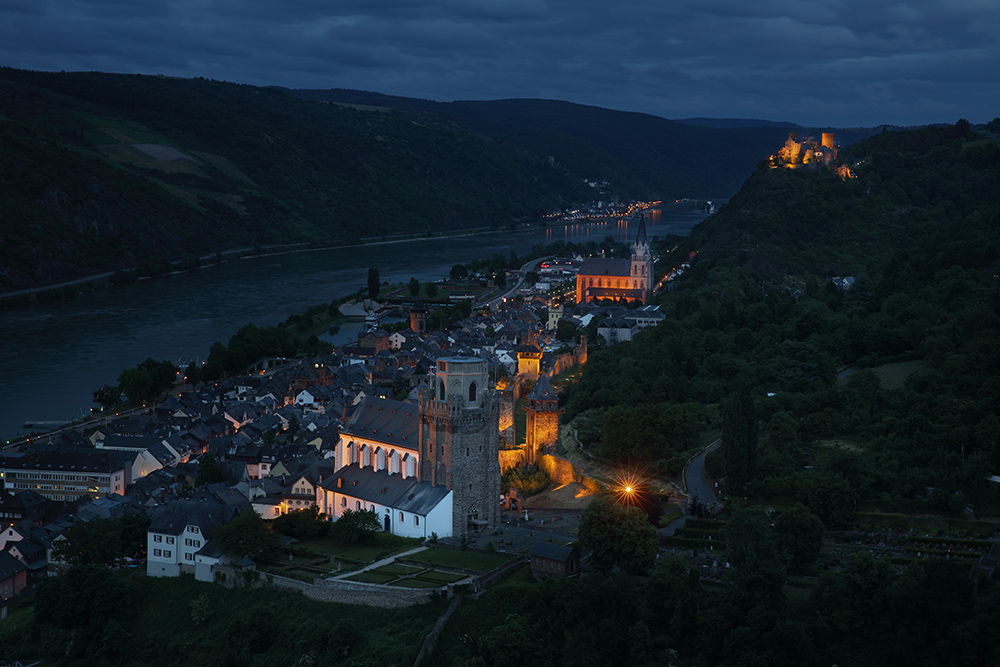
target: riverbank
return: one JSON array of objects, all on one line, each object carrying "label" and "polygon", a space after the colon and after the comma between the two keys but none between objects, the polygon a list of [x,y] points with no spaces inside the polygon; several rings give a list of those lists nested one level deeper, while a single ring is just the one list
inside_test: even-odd
[{"label": "riverbank", "polygon": [[[520,225],[513,230],[503,230],[483,227],[453,232],[443,232],[417,236],[411,234],[404,238],[381,238],[377,240],[350,242],[344,245],[332,243],[312,246],[309,242],[271,246],[235,248],[211,253],[198,257],[200,263],[217,257],[230,258],[182,270],[177,270],[154,275],[135,277],[135,281],[176,276],[218,266],[226,261],[254,259],[300,253],[363,248],[398,244],[437,239],[442,240],[492,234],[499,234],[522,229]],[[46,284],[14,291],[0,291],[0,309],[26,305],[36,300],[45,301],[75,296],[84,290],[73,289],[67,293],[68,288],[89,286],[91,290],[112,286],[111,278],[115,275],[116,271],[104,271],[70,280]],[[176,265],[185,260],[174,260],[171,264]]]},{"label": "riverbank", "polygon": [[[254,259],[300,253],[386,246],[439,239],[446,240],[476,236],[497,235],[529,230],[533,228],[544,229],[568,228],[577,225],[597,225],[625,218],[617,217],[552,222],[541,220],[535,223],[523,223],[510,228],[478,227],[452,231],[362,238],[356,241],[345,239],[346,243],[331,242],[322,244],[307,242],[266,246],[234,248],[205,254],[198,257],[199,266],[175,270],[154,275],[136,276],[134,280],[170,277],[214,267],[227,261]],[[112,279],[118,271],[103,271],[68,280],[11,291],[0,291],[0,310],[29,304],[35,301],[46,301],[72,297],[82,292],[85,286],[92,290],[114,285]],[[170,266],[176,266],[190,259],[173,260]],[[202,263],[216,258],[223,259],[209,263]],[[138,269],[129,269],[126,274],[133,273]]]}]

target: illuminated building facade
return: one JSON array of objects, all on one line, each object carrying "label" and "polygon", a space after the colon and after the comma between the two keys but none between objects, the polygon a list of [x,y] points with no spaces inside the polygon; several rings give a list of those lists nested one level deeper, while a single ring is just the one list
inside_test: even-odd
[{"label": "illuminated building facade", "polygon": [[[446,357],[438,360],[433,384],[422,392],[417,404],[370,397],[360,405],[342,431],[335,458],[337,473],[317,487],[316,499],[322,513],[339,518],[345,509],[377,510],[389,532],[410,536],[429,535],[428,525],[441,537],[481,530],[497,530],[499,523],[500,474],[499,459],[500,397],[488,382],[488,363],[479,357]],[[350,484],[344,483],[350,473]]]},{"label": "illuminated building facade", "polygon": [[645,303],[652,294],[654,284],[653,277],[653,263],[645,226],[644,213],[640,218],[640,223],[630,259],[590,258],[584,260],[577,275],[576,284],[576,299],[578,304],[604,299],[634,301]]}]

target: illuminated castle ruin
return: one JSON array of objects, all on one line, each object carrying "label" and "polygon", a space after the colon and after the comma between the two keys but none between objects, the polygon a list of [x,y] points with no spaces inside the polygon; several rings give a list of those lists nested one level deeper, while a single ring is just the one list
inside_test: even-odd
[{"label": "illuminated castle ruin", "polygon": [[796,132],[789,132],[788,138],[784,145],[775,156],[771,156],[771,167],[795,168],[810,164],[816,163],[828,166],[835,162],[838,156],[838,148],[835,142],[834,133],[822,133],[820,142],[816,141],[814,137],[808,135],[802,142],[798,141]]}]

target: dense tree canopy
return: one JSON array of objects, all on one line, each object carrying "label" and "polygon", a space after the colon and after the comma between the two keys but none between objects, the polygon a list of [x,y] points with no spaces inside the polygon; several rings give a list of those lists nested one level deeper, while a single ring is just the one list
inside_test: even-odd
[{"label": "dense tree canopy", "polygon": [[598,571],[607,572],[617,565],[624,571],[634,574],[646,572],[654,563],[658,547],[658,539],[655,529],[649,522],[646,513],[634,505],[618,502],[610,497],[600,497],[590,503],[580,515],[579,542],[582,549],[591,552],[588,563]]}]

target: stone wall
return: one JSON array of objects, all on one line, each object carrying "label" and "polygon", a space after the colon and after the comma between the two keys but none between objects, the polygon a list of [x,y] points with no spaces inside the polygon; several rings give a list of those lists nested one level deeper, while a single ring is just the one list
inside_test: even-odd
[{"label": "stone wall", "polygon": [[538,457],[538,465],[547,473],[554,484],[562,485],[572,483],[580,483],[593,492],[603,492],[603,485],[599,482],[586,476],[569,461],[556,456],[548,455]]},{"label": "stone wall", "polygon": [[550,377],[554,377],[569,370],[575,366],[585,366],[587,362],[588,350],[586,336],[582,336],[580,345],[574,348],[573,352],[566,353],[557,357],[554,361],[552,367],[546,374]]},{"label": "stone wall", "polygon": [[434,594],[448,589],[411,589],[337,580],[319,580],[315,585],[297,580],[262,572],[260,580],[264,585],[278,589],[299,592],[314,600],[371,606],[386,608],[404,608],[428,602]]},{"label": "stone wall", "polygon": [[508,469],[520,466],[524,460],[524,450],[520,449],[513,450],[499,450],[499,460],[501,471],[501,473],[506,472]]}]

